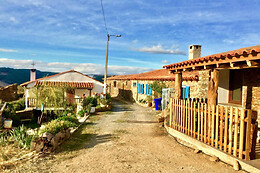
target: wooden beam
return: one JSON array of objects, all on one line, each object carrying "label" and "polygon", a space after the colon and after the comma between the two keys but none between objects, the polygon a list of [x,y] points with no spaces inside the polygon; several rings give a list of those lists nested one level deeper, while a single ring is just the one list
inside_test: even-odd
[{"label": "wooden beam", "polygon": [[247,60],[246,62],[249,67],[253,66],[252,65],[251,61]]},{"label": "wooden beam", "polygon": [[208,88],[208,103],[211,105],[217,105],[218,93],[219,76],[219,71],[216,69],[212,70],[214,71],[210,71],[210,78]]},{"label": "wooden beam", "polygon": [[182,73],[176,73],[175,76],[175,98],[177,99],[181,99],[181,95],[182,85]]}]

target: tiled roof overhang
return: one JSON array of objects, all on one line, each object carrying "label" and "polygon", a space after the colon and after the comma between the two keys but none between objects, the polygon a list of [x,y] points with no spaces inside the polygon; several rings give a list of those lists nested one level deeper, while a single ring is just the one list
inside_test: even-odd
[{"label": "tiled roof overhang", "polygon": [[[164,69],[158,69],[160,70],[155,70],[143,73],[138,74],[124,75],[113,76],[108,78],[107,80],[144,80],[161,81],[175,81],[175,77],[172,73],[171,75],[168,70]],[[188,72],[183,74],[182,79],[185,81],[198,81],[199,79],[198,72]]]},{"label": "tiled roof overhang", "polygon": [[165,68],[171,71],[187,71],[191,70],[210,69],[215,68],[219,69],[223,69],[227,68],[228,69],[232,68],[232,69],[253,68],[260,67],[260,45],[249,47],[221,53],[207,56],[191,60],[189,60],[181,62],[163,66],[163,68]]},{"label": "tiled roof overhang", "polygon": [[36,81],[34,85],[35,86],[45,86],[60,87],[65,87],[80,88],[93,89],[94,87],[93,83],[87,82],[65,82],[49,81]]}]

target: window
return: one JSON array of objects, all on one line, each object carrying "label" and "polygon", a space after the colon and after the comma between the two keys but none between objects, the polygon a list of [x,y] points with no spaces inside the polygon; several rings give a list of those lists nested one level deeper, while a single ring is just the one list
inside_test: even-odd
[{"label": "window", "polygon": [[135,88],[137,84],[136,83],[135,81],[133,84],[133,85]]},{"label": "window", "polygon": [[230,78],[229,82],[230,80],[229,87],[229,102],[232,103],[238,104],[242,104],[242,92],[243,78],[243,74],[242,70],[230,70]]},{"label": "window", "polygon": [[116,87],[116,81],[114,81],[113,86]]},{"label": "window", "polygon": [[126,80],[125,85],[126,87],[128,83],[128,82]]},{"label": "window", "polygon": [[139,91],[136,91],[140,94],[144,94],[144,84],[142,84],[138,83],[138,89],[137,90]]},{"label": "window", "polygon": [[190,90],[189,92],[190,88],[191,87],[184,85],[182,87],[182,93],[181,91],[182,97],[182,99],[188,99],[189,97]]}]

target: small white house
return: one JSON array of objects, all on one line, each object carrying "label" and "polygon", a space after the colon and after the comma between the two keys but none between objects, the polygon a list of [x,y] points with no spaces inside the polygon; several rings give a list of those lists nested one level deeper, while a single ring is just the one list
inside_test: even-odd
[{"label": "small white house", "polygon": [[37,79],[35,79],[36,74],[35,76],[36,71],[37,70],[33,69],[29,72],[31,72],[31,81],[26,82],[20,85],[25,88],[25,94],[26,108],[30,107],[34,107],[36,97],[33,91],[33,88],[41,86],[49,86],[53,87],[58,86],[66,86],[71,88],[70,90],[65,92],[64,94],[67,100],[71,103],[77,102],[77,98],[78,99],[82,98],[83,95],[87,97],[90,96],[95,93],[99,94],[103,92],[103,88],[104,84],[103,83],[92,78],[84,74],[74,70],[72,70],[60,73],[50,76]]}]

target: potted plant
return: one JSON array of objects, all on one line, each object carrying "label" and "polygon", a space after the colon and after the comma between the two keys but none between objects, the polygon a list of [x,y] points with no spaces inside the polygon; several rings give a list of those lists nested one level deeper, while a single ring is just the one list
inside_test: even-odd
[{"label": "potted plant", "polygon": [[147,96],[146,99],[146,100],[148,103],[148,107],[152,107],[152,100],[153,100],[151,96]]}]

